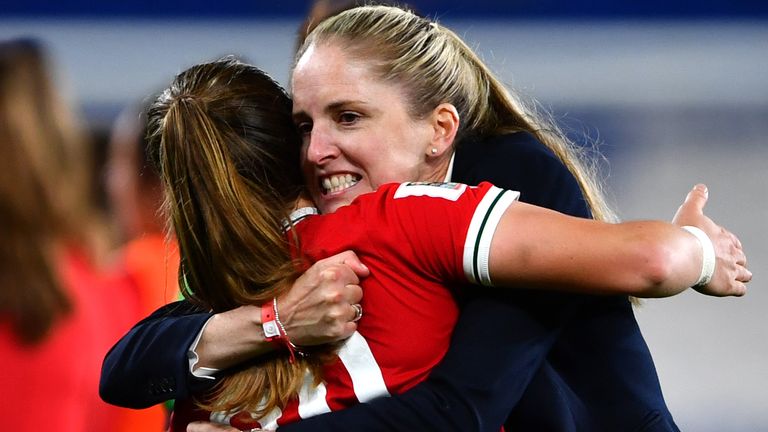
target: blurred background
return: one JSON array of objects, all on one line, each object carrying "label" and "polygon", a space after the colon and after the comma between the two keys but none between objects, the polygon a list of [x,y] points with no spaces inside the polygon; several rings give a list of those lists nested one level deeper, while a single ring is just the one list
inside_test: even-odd
[{"label": "blurred background", "polygon": [[[673,299],[646,301],[635,312],[653,353],[667,402],[682,431],[768,431],[768,322],[765,272],[768,268],[766,224],[768,211],[768,2],[713,0],[695,2],[648,0],[643,2],[571,1],[411,0],[417,11],[436,18],[462,35],[509,86],[536,100],[559,120],[577,141],[597,142],[606,160],[604,173],[609,195],[623,219],[652,218],[670,219],[692,184],[703,182],[710,187],[709,215],[742,237],[754,276],[748,296],[740,299],[714,299],[688,292]],[[40,39],[50,51],[58,83],[65,88],[68,99],[79,107],[93,136],[98,165],[106,158],[106,142],[119,113],[168,83],[173,75],[192,64],[235,53],[265,69],[287,87],[297,29],[310,7],[310,1],[288,0],[277,2],[221,0],[102,2],[83,1],[4,0],[0,5],[0,40],[24,36]]]}]

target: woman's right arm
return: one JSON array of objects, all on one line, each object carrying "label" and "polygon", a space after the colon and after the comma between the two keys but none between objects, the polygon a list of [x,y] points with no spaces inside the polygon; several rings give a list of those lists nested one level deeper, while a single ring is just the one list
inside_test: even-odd
[{"label": "woman's right arm", "polygon": [[[281,321],[292,343],[301,346],[311,346],[341,340],[352,334],[357,329],[357,323],[351,320],[355,313],[350,304],[359,303],[362,296],[362,289],[358,286],[359,278],[367,276],[368,271],[353,252],[349,251],[317,262],[295,282],[291,289],[277,299]],[[264,341],[260,307],[255,305],[247,305],[225,312],[213,315],[206,325],[194,350],[198,358],[196,368],[201,367],[218,370],[226,369],[271,351],[272,345]]]},{"label": "woman's right arm", "polygon": [[[288,432],[327,432],[356,431],[379,432],[416,431],[429,432],[497,432],[522,392],[519,374],[520,360],[517,350],[507,348],[519,344],[528,345],[532,337],[544,331],[537,322],[511,304],[487,298],[477,298],[461,310],[462,325],[457,327],[452,338],[455,349],[450,350],[426,380],[404,393],[375,399],[370,401],[282,426],[277,430]],[[211,423],[195,422],[187,426],[189,432],[237,432],[235,428]],[[489,333],[488,329],[516,329],[511,331]]]},{"label": "woman's right arm", "polygon": [[590,294],[624,294],[639,297],[665,297],[674,295],[695,284],[701,275],[705,257],[703,244],[697,237],[680,228],[685,225],[695,226],[703,231],[710,239],[714,248],[714,277],[710,282],[698,288],[702,293],[716,296],[743,295],[746,291],[745,283],[751,279],[751,274],[746,268],[746,257],[737,238],[702,213],[708,195],[704,185],[699,185],[690,192],[672,224],[656,221],[647,221],[612,224],[566,216],[553,211],[521,203],[515,203],[509,206],[500,221],[491,244],[489,270],[494,284],[500,286],[521,285],[540,288],[562,287],[565,281],[569,290]]},{"label": "woman's right arm", "polygon": [[[191,394],[207,389],[215,383],[213,377],[201,378],[193,374],[192,367],[222,370],[271,350],[271,344],[264,341],[259,308],[255,306],[245,306],[218,314],[201,311],[187,302],[177,302],[160,309],[134,326],[107,354],[103,363],[100,384],[100,395],[107,403],[133,408],[144,408],[171,399],[186,398]],[[298,345],[313,345],[340,340],[348,336],[356,330],[356,323],[349,321],[355,310],[350,305],[359,302],[362,296],[359,279],[366,276],[368,271],[352,252],[346,252],[315,263],[294,284],[291,290],[278,299],[281,319],[291,340]],[[195,364],[191,367],[190,356],[197,356]],[[189,351],[197,339],[193,352]]]}]

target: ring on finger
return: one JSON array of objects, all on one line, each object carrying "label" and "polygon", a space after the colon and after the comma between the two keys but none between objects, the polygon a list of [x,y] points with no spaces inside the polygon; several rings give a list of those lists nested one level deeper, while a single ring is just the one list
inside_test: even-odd
[{"label": "ring on finger", "polygon": [[352,322],[356,322],[360,320],[362,318],[363,314],[363,310],[361,305],[359,304],[354,304],[350,305],[355,309],[355,314],[352,320]]}]

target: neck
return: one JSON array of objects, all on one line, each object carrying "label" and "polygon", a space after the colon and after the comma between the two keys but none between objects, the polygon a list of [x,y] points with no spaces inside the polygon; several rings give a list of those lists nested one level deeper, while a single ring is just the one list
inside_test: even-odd
[{"label": "neck", "polygon": [[452,171],[453,163],[453,157],[454,153],[452,150],[449,154],[443,155],[439,160],[435,160],[429,171],[424,173],[418,181],[441,182],[446,182],[450,181],[450,175]]}]

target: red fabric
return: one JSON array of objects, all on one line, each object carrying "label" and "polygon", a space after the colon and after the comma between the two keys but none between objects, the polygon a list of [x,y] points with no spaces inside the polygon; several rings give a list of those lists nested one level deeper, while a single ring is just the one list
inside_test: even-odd
[{"label": "red fabric", "polygon": [[[459,185],[428,185],[426,191],[432,196],[421,196],[422,188],[400,189],[401,185],[384,185],[376,192],[360,196],[351,204],[329,215],[307,217],[294,227],[301,241],[301,253],[311,262],[348,250],[354,250],[371,271],[370,276],[363,280],[363,318],[359,321],[358,332],[339,349],[339,360],[325,367],[322,387],[306,386],[299,398],[274,415],[279,426],[328,410],[336,410],[383,395],[403,392],[424,379],[446,352],[459,311],[450,285],[466,284],[464,251],[471,220],[484,217],[478,205],[493,187],[486,183],[476,188]],[[177,403],[178,417],[175,431],[183,431],[185,403]],[[270,425],[268,417],[260,422],[268,429]],[[216,421],[231,422],[225,418],[212,418]],[[496,227],[489,225],[485,229],[492,230]]]},{"label": "red fabric", "polygon": [[163,234],[158,233],[154,234],[146,234],[141,237],[128,242],[122,249],[122,264],[128,275],[136,284],[140,310],[138,318],[143,318],[165,304],[178,300],[179,296],[178,278],[179,260],[178,246],[173,242],[168,242]]},{"label": "red fabric", "polygon": [[53,429],[61,432],[114,431],[119,423],[119,408],[110,406],[100,400],[98,390],[101,362],[108,349],[130,325],[136,310],[136,304],[131,302],[130,287],[126,280],[97,273],[83,257],[70,252],[60,262],[60,277],[73,303],[73,313],[57,322],[46,339],[33,347],[20,345],[5,318],[0,320],[0,404],[7,413],[2,423],[2,430],[21,432]]},{"label": "red fabric", "polygon": [[[163,234],[156,233],[144,235],[127,243],[121,250],[121,259],[118,271],[122,271],[131,283],[130,293],[124,295],[133,298],[136,303],[135,315],[130,318],[131,325],[148,315],[158,308],[170,302],[177,300],[179,296],[178,279],[179,257],[177,245],[173,242],[168,242]],[[167,408],[161,404],[145,409],[137,410],[121,409],[119,413],[119,423],[114,432],[157,432],[165,430],[168,418]],[[120,335],[129,329],[127,327]]]}]

